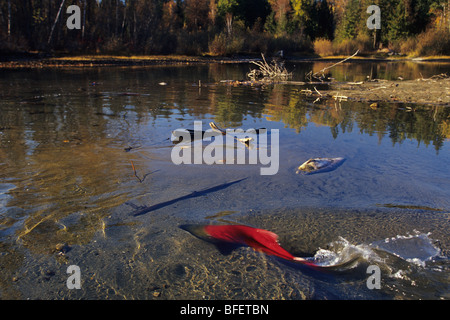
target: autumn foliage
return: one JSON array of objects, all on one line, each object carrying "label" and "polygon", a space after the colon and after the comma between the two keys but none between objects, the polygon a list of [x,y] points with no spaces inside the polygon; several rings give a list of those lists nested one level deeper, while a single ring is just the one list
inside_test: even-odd
[{"label": "autumn foliage", "polygon": [[[148,54],[228,55],[239,54],[274,54],[282,50],[286,55],[305,54],[346,54],[359,48],[362,52],[376,51],[381,48],[388,48],[410,54],[444,54],[448,52],[450,23],[449,14],[450,1],[446,0],[13,0],[0,1],[0,53],[12,53],[34,51],[44,52],[53,51],[71,53]],[[367,29],[366,22],[368,18],[367,7],[374,4],[381,8],[381,29],[376,31]],[[81,29],[70,30],[65,26],[69,15],[66,11],[69,5],[76,5],[80,8]]]}]

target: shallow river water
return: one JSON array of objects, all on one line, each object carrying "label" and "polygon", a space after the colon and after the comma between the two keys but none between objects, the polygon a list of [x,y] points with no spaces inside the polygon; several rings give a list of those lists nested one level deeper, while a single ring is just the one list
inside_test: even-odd
[{"label": "shallow river water", "polygon": [[[280,84],[262,86],[237,86],[220,80],[244,80],[252,64],[211,65],[194,66],[18,70],[1,70],[0,82],[0,299],[449,299],[450,243],[450,107],[382,103],[374,110],[368,104],[346,101],[310,101],[302,94],[303,86]],[[267,128],[273,174],[261,175],[264,162],[238,164],[233,157],[210,164],[174,164],[172,130],[193,129],[196,124],[207,130],[212,120],[222,128]],[[239,223],[276,232],[282,246],[295,255],[311,257],[326,264],[356,259],[356,263],[342,269],[326,272],[300,267],[243,246],[225,255],[215,247],[180,228],[185,223],[196,224]],[[390,79],[414,79],[450,71],[450,64],[376,63],[354,63],[334,67],[332,76],[338,80],[361,81],[368,77]],[[343,157],[346,161],[333,171],[308,175],[296,174],[297,167],[313,157]],[[288,65],[295,80],[302,81],[310,69],[321,70],[327,63]],[[67,287],[68,266],[79,266],[81,290]],[[377,267],[379,287],[371,287],[371,267]],[[243,148],[237,140],[231,150]],[[258,145],[254,147],[260,156],[264,148]],[[201,151],[210,144],[205,141]]]}]

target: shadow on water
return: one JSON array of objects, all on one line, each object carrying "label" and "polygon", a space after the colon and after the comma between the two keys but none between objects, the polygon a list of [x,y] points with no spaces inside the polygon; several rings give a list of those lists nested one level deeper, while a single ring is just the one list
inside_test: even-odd
[{"label": "shadow on water", "polygon": [[[195,191],[187,195],[180,197],[167,201],[156,204],[149,207],[143,206],[145,207],[135,207],[139,209],[133,213],[133,216],[138,216],[143,215],[148,213],[171,205],[184,200],[200,197],[206,195],[210,193],[219,191],[227,188],[232,185],[241,182],[247,178],[243,178],[232,182],[222,184],[209,188],[199,191]],[[127,202],[127,204],[131,204]]]}]

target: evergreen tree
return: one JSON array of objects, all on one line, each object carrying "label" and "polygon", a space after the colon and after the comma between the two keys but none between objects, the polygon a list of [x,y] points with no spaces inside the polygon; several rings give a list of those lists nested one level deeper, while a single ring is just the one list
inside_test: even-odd
[{"label": "evergreen tree", "polygon": [[360,5],[360,0],[349,0],[345,8],[344,13],[337,32],[337,37],[340,39],[351,39],[355,38],[358,34],[359,25],[362,17],[362,11]]},{"label": "evergreen tree", "polygon": [[313,12],[315,20],[316,21],[314,30],[312,30],[312,39],[319,38],[323,38],[332,40],[334,36],[334,29],[335,27],[334,22],[334,18],[327,0],[319,0],[314,3]]}]

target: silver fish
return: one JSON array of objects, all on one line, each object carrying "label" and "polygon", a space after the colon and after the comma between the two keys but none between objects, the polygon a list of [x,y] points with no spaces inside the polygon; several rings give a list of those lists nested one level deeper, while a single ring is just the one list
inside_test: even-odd
[{"label": "silver fish", "polygon": [[339,157],[337,158],[312,158],[308,160],[298,167],[296,174],[301,173],[307,175],[318,173],[326,172],[334,170],[340,166],[346,159]]}]

